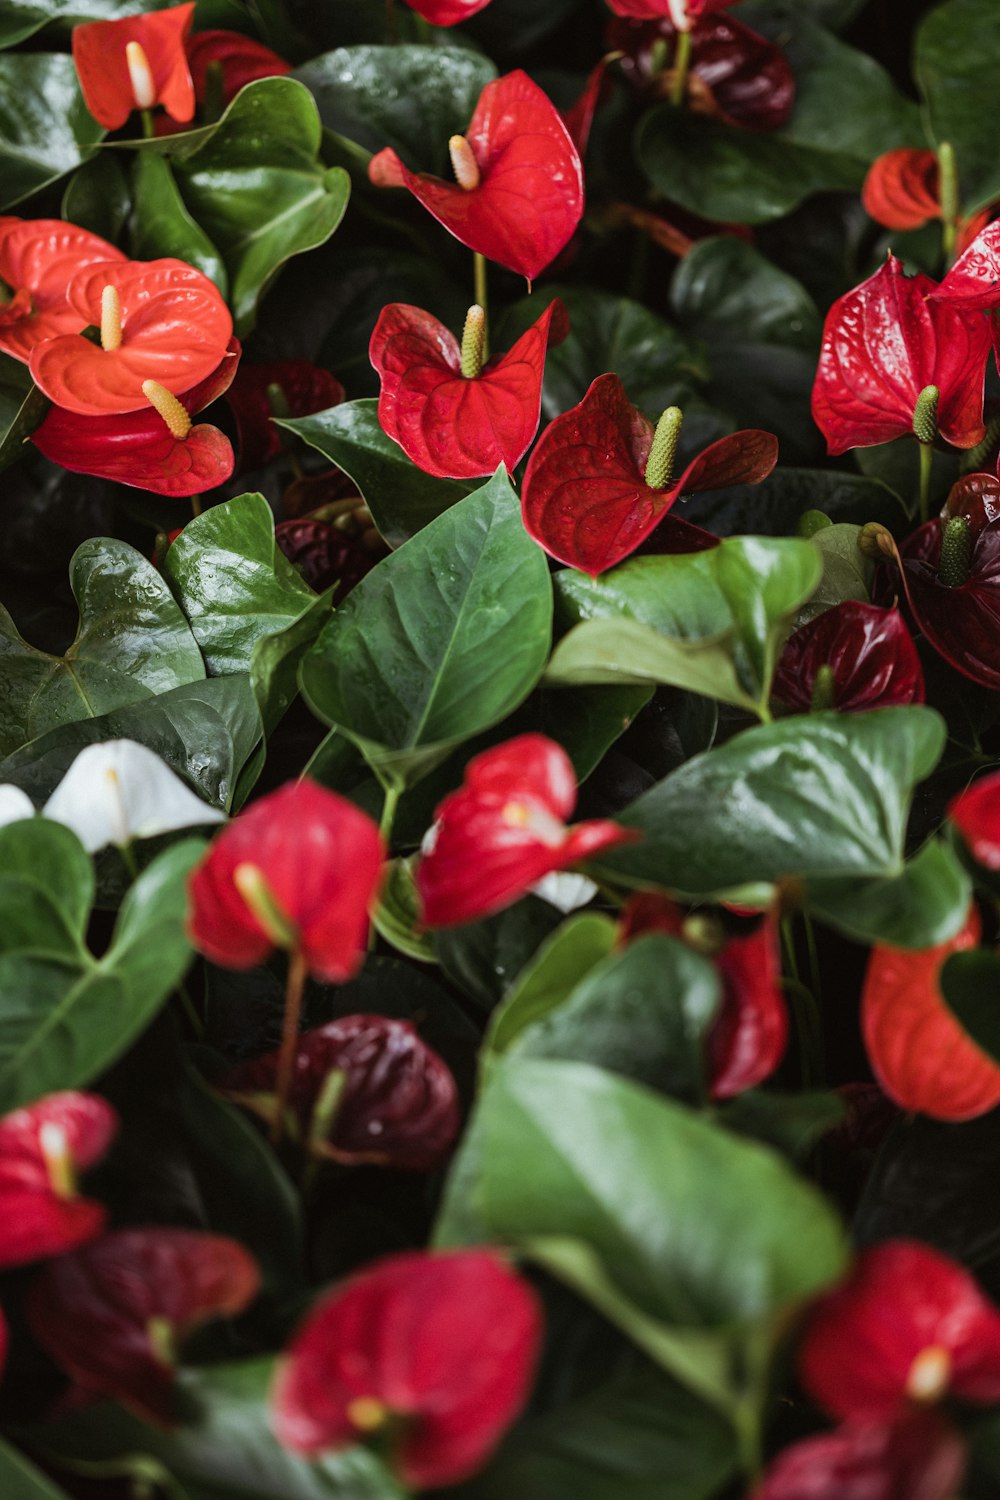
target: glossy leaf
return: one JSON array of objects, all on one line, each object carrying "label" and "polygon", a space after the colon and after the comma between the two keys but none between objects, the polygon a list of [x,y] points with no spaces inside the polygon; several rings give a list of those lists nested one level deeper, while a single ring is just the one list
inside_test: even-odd
[{"label": "glossy leaf", "polygon": [[494,1011],[488,1027],[484,1057],[487,1064],[493,1056],[505,1053],[522,1032],[566,1001],[580,982],[612,952],[617,939],[617,925],[604,915],[586,913],[573,916],[540,945],[536,954],[519,975],[503,1001]]},{"label": "glossy leaf", "polygon": [[809,905],[818,917],[858,941],[883,943],[912,950],[952,939],[963,925],[971,897],[971,880],[946,843],[930,840],[906,864],[898,874],[860,879],[810,880]]},{"label": "glossy leaf", "polygon": [[4,663],[4,708],[0,748],[6,754],[62,723],[99,715],[205,677],[201,655],[186,622],[156,569],[125,543],[105,539],[86,543],[75,552],[69,578],[81,612],[76,640],[63,657],[52,657],[22,641],[5,611],[0,617],[0,654]]},{"label": "glossy leaf", "polygon": [[131,204],[129,183],[120,160],[113,153],[103,152],[91,157],[72,174],[62,196],[61,210],[62,218],[110,241],[117,241],[127,222]]},{"label": "glossy leaf", "polygon": [[3,184],[0,194],[0,212],[6,210],[80,166],[88,150],[102,139],[104,132],[85,108],[72,59],[66,54],[31,53],[0,55],[0,172]]},{"label": "glossy leaf", "polygon": [[990,24],[991,11],[988,0],[958,0],[945,12],[939,7],[924,17],[915,34],[915,71],[925,101],[932,139],[936,142],[949,141],[956,153],[958,170],[962,184],[963,206],[967,212],[986,205],[1000,194],[1000,175],[986,123],[975,103],[983,87],[988,87],[1000,60],[995,32]]},{"label": "glossy leaf", "polygon": [[346,209],[351,184],[343,168],[324,168],[318,156],[322,129],[315,105],[306,88],[289,78],[267,78],[248,85],[229,106],[221,121],[204,144],[177,164],[176,173],[186,208],[223,258],[229,277],[231,302],[237,334],[242,338],[254,325],[258,300],[280,268],[292,257],[323,244],[338,226]]},{"label": "glossy leaf", "polygon": [[939,979],[941,994],[963,1030],[979,1048],[995,1061],[1000,1061],[1000,960],[995,953],[984,950],[969,952],[956,952],[945,960]]},{"label": "glossy leaf", "polygon": [[[410,784],[444,758],[450,748],[506,717],[538,682],[549,648],[551,595],[544,555],[524,533],[515,494],[501,472],[487,484],[440,517],[383,562],[358,585],[325,628],[301,666],[302,690],[310,707],[325,723],[334,724],[358,745],[382,780],[398,786]],[[442,556],[450,560],[445,571],[431,563]]]},{"label": "glossy leaf", "polygon": [[353,479],[369,507],[379,531],[390,546],[397,547],[470,492],[470,482],[437,479],[421,471],[383,431],[378,419],[376,400],[351,401],[304,419],[278,421],[276,425],[298,436],[344,470]]},{"label": "glossy leaf", "polygon": [[225,265],[218,250],[187,209],[170,164],[166,158],[149,152],[137,153],[132,167],[131,180],[133,207],[132,230],[132,250],[137,259],[173,256],[194,266],[215,283],[224,298],[228,292],[228,278]]}]

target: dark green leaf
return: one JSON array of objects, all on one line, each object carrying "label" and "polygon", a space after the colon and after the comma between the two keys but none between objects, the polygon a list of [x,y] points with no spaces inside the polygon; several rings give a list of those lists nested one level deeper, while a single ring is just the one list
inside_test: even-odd
[{"label": "dark green leaf", "polygon": [[916,32],[915,72],[924,97],[931,138],[935,145],[946,141],[955,149],[963,213],[968,215],[1000,196],[1000,169],[990,111],[983,108],[983,101],[992,97],[1000,64],[1000,40],[995,9],[988,0],[952,0],[946,5],[938,5],[925,16]]},{"label": "dark green leaf", "polygon": [[357,743],[384,784],[410,785],[447,756],[448,750],[508,716],[536,685],[548,653],[551,625],[551,592],[546,557],[523,529],[518,499],[501,468],[488,483],[437,519],[372,571],[347,597],[301,665],[302,689],[311,709],[326,723],[335,725]]},{"label": "dark green leaf", "polygon": [[501,1005],[493,1013],[484,1046],[484,1057],[498,1056],[506,1051],[523,1031],[563,1004],[589,972],[611,953],[617,938],[617,925],[607,916],[584,912],[567,920],[544,942],[531,962],[523,969]]},{"label": "dark green leaf", "polygon": [[[982,1051],[995,1060],[1000,1061],[1000,956],[989,950],[984,949],[949,955],[940,973],[940,987],[945,1000],[962,1027]],[[922,946],[928,946],[936,939],[930,939]]]},{"label": "dark green leaf", "polygon": [[[15,365],[10,384],[4,380],[0,387],[0,472],[25,455],[25,444],[44,418],[51,404],[34,385],[25,367],[10,360],[10,365]],[[9,369],[5,368],[2,375],[7,375]]]},{"label": "dark green leaf", "polygon": [[32,1464],[27,1458],[5,1442],[0,1441],[0,1489],[7,1500],[68,1500],[66,1493]]},{"label": "dark green leaf", "polygon": [[764,535],[795,535],[801,514],[812,509],[822,511],[834,522],[850,522],[861,526],[871,519],[896,530],[905,524],[906,517],[897,495],[889,486],[875,479],[843,472],[778,467],[761,486],[739,486],[689,497],[678,514],[723,537],[746,532]]},{"label": "dark green leaf", "polygon": [[541,944],[563,921],[563,914],[545,900],[529,895],[511,907],[491,917],[455,928],[435,932],[436,949],[445,974],[473,1003],[485,1010],[490,1010],[500,1000],[533,957]]},{"label": "dark green leaf", "polygon": [[0,47],[8,47],[25,40],[46,25],[57,21],[67,28],[74,24],[94,20],[114,19],[121,16],[159,8],[159,0],[4,0],[3,8],[0,12]]},{"label": "dark green leaf", "polygon": [[[73,963],[85,952],[82,937],[94,897],[94,876],[92,862],[75,834],[62,825],[42,819],[27,819],[0,828],[0,942],[0,952],[25,951],[56,956]],[[35,925],[34,916],[55,916],[50,926]]]},{"label": "dark green leaf", "polygon": [[845,1112],[843,1101],[834,1093],[816,1092],[784,1095],[752,1088],[719,1107],[718,1120],[729,1129],[772,1146],[795,1160],[803,1160],[823,1135],[843,1120]]},{"label": "dark green leaf", "polygon": [[953,852],[945,844],[935,841],[927,843],[898,875],[866,879],[814,880],[809,883],[808,904],[815,915],[861,942],[889,944],[901,948],[923,948],[947,941],[964,926],[971,898],[971,881]]},{"label": "dark green leaf", "polygon": [[127,221],[131,205],[129,183],[119,157],[110,152],[102,151],[83,164],[70,178],[63,195],[61,210],[64,219],[116,244]]},{"label": "dark green leaf", "polygon": [[98,143],[105,133],[85,108],[72,58],[64,54],[23,53],[0,56],[0,211],[5,211],[80,165],[88,149]]},{"label": "dark green leaf", "polygon": [[169,255],[195,266],[215,283],[224,298],[228,293],[228,279],[225,265],[219,252],[186,207],[167,159],[154,153],[137,153],[132,166],[132,253],[136,259],[153,259]]}]

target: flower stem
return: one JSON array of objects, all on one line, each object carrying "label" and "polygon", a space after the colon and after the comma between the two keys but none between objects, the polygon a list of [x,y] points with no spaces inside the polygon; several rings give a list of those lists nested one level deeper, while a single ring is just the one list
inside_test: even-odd
[{"label": "flower stem", "polygon": [[474,301],[483,311],[484,317],[482,355],[483,362],[489,359],[488,304],[487,273],[487,264],[486,259],[480,252],[474,252]]},{"label": "flower stem", "polygon": [[271,1125],[271,1141],[276,1145],[280,1142],[284,1125],[284,1119],[290,1093],[301,1014],[304,985],[307,973],[306,961],[300,948],[295,948],[290,952],[287,975],[281,1049],[279,1059],[274,1110]]},{"label": "flower stem", "polygon": [[155,133],[155,128],[151,109],[143,109],[140,116],[141,120],[142,133],[143,139],[150,139],[154,137]]},{"label": "flower stem", "polygon": [[400,788],[394,785],[386,788],[379,828],[379,832],[385,843],[387,852],[391,845],[391,834],[396,810],[400,794]]},{"label": "flower stem", "polygon": [[928,443],[919,443],[920,457],[919,486],[919,508],[920,519],[923,524],[928,521],[930,513],[930,498],[933,456],[933,445]]},{"label": "flower stem", "polygon": [[192,517],[196,518],[202,514],[201,497],[197,494],[192,494],[190,498],[192,513]]},{"label": "flower stem", "polygon": [[686,98],[692,47],[692,32],[688,30],[679,32],[670,92],[670,103],[676,107],[682,107]]},{"label": "flower stem", "polygon": [[937,152],[939,175],[939,196],[943,226],[942,248],[946,268],[950,266],[955,256],[959,215],[959,203],[956,161],[953,147],[948,143],[942,141]]}]

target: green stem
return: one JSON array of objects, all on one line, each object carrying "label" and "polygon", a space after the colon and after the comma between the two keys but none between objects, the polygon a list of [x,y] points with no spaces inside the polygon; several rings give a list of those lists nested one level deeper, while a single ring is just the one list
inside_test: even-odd
[{"label": "green stem", "polygon": [[152,112],[148,109],[141,110],[141,119],[142,135],[144,139],[152,139],[155,134],[155,129]]},{"label": "green stem", "polygon": [[487,268],[486,258],[480,252],[474,252],[474,301],[482,308],[485,317],[483,339],[482,358],[484,362],[489,359],[489,338]]},{"label": "green stem", "polygon": [[933,455],[933,445],[921,442],[919,446],[920,456],[919,485],[919,510],[921,523],[925,523],[929,519],[930,511],[930,501]]},{"label": "green stem", "polygon": [[133,883],[139,878],[139,870],[132,845],[131,839],[127,844],[123,844],[118,846],[121,859],[130,878]]},{"label": "green stem", "polygon": [[198,494],[194,494],[189,497],[192,511],[192,518],[198,518],[202,513],[201,496]]},{"label": "green stem", "polygon": [[296,948],[290,952],[287,975],[281,1048],[279,1057],[274,1110],[271,1125],[271,1141],[276,1145],[281,1141],[284,1125],[284,1120],[291,1088],[307,967],[305,959],[300,949]]},{"label": "green stem", "polygon": [[692,31],[681,31],[679,35],[670,92],[670,103],[677,108],[685,104],[692,49]]},{"label": "green stem", "polygon": [[391,834],[397,806],[400,795],[400,788],[396,786],[390,786],[385,789],[383,807],[379,827],[379,831],[388,851],[391,846]]},{"label": "green stem", "polygon": [[959,198],[956,161],[953,146],[943,141],[937,151],[939,174],[939,196],[943,226],[942,246],[946,270],[951,264],[955,255],[959,216]]}]

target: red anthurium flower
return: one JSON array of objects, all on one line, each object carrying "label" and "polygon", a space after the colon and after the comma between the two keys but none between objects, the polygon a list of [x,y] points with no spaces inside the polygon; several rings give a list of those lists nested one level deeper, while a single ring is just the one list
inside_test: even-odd
[{"label": "red anthurium flower", "polygon": [[407,4],[422,17],[433,25],[440,27],[450,27],[461,23],[485,8],[491,0],[407,0]]},{"label": "red anthurium flower", "polygon": [[462,788],[445,798],[439,807],[414,878],[423,904],[423,919],[430,928],[457,925],[491,914],[514,902],[548,873],[568,868],[607,847],[634,840],[639,835],[610,821],[588,821],[570,828],[564,824],[576,803],[576,780],[571,761],[559,744],[539,734],[524,734],[479,754],[468,763]]},{"label": "red anthurium flower", "polygon": [[[733,125],[756,131],[775,131],[787,123],[795,106],[795,77],[781,48],[728,15],[706,16],[690,32],[690,59],[687,88],[689,106],[696,111],[713,114]],[[677,49],[678,29],[667,15],[662,14],[654,21],[622,19],[609,24],[607,44],[623,52],[622,72],[637,87],[660,94],[670,92],[670,62]]]},{"label": "red anthurium flower", "polygon": [[862,190],[862,203],[868,215],[887,228],[902,230],[915,229],[940,216],[939,173],[937,154],[927,149],[897,148],[880,155],[868,170]]},{"label": "red anthurium flower", "polygon": [[541,1311],[533,1290],[495,1252],[480,1249],[441,1254],[416,1251],[384,1258],[334,1290],[313,1309],[292,1341],[278,1374],[273,1399],[275,1431],[281,1444],[304,1455],[346,1447],[369,1435],[386,1434],[392,1467],[408,1487],[423,1488],[459,1482],[479,1469],[521,1410],[530,1390],[541,1338]]},{"label": "red anthurium flower", "polygon": [[525,475],[522,500],[524,524],[530,535],[552,556],[595,576],[623,560],[650,535],[679,496],[730,485],[758,483],[768,476],[777,461],[778,445],[774,435],[753,429],[719,439],[692,461],[675,482],[671,476],[682,416],[677,408],[668,408],[656,429],[628,400],[618,376],[606,373],[595,380],[579,405],[550,422],[533,451]]},{"label": "red anthurium flower", "polygon": [[105,1220],[104,1206],[77,1195],[76,1174],[97,1162],[105,1153],[118,1129],[117,1113],[98,1095],[62,1091],[0,1118],[0,1268],[21,1265],[43,1257],[61,1254],[100,1234]]},{"label": "red anthurium flower", "polygon": [[381,427],[423,471],[441,478],[473,478],[492,474],[501,462],[512,472],[534,438],[539,424],[543,370],[547,347],[567,336],[568,320],[561,303],[556,299],[506,354],[482,363],[485,315],[477,305],[470,310],[461,346],[448,329],[430,314],[407,304],[388,304],[382,311],[370,342],[370,358],[382,381],[378,412]]},{"label": "red anthurium flower", "polygon": [[1000,772],[980,779],[951,801],[948,808],[948,817],[957,828],[976,863],[989,870],[1000,870]]},{"label": "red anthurium flower", "polygon": [[515,71],[485,86],[465,135],[453,137],[450,145],[458,182],[453,184],[426,173],[412,173],[389,147],[376,155],[369,165],[369,177],[378,186],[405,186],[461,243],[532,281],[567,244],[582,216],[584,201],[582,169],[579,156],[560,115],[543,91],[521,71]]},{"label": "red anthurium flower", "polygon": [[935,430],[955,447],[970,448],[986,435],[982,418],[985,363],[990,349],[989,320],[967,316],[949,302],[933,300],[937,283],[923,274],[907,277],[900,261],[890,254],[885,264],[865,282],[836,301],[827,315],[812,402],[813,417],[827,440],[830,455],[912,434],[920,400],[931,390],[939,393],[928,416],[932,431],[920,441],[933,441]]},{"label": "red anthurium flower", "polygon": [[740,0],[608,0],[609,7],[616,15],[644,20],[653,20],[667,16],[678,31],[691,31],[703,17],[728,9]]},{"label": "red anthurium flower", "polygon": [[898,611],[849,599],[831,608],[795,631],[782,649],[771,690],[775,699],[800,712],[826,708],[857,712],[879,707],[924,702],[923,674],[917,649]]},{"label": "red anthurium flower", "polygon": [[263,364],[242,364],[226,397],[236,419],[241,471],[261,467],[281,452],[282,444],[279,432],[271,420],[274,416],[300,418],[342,403],[345,395],[343,386],[331,373],[304,359],[286,359]]},{"label": "red anthurium flower", "polygon": [[[448,1156],[461,1125],[456,1084],[448,1067],[407,1022],[378,1015],[353,1015],[339,1018],[298,1038],[289,1102],[298,1138],[316,1153],[347,1164],[368,1163],[421,1171],[435,1168]],[[227,1095],[262,1111],[269,1122],[272,1118],[280,1055],[275,1052],[231,1068],[219,1082]]]},{"label": "red anthurium flower", "polygon": [[207,1320],[237,1315],[257,1296],[261,1278],[255,1259],[235,1240],[194,1230],[158,1227],[121,1229],[51,1263],[34,1283],[27,1297],[28,1320],[35,1337],[83,1390],[118,1400],[144,1418],[165,1426],[172,1421],[171,1396],[180,1342]]},{"label": "red anthurium flower", "polygon": [[73,472],[88,474],[171,497],[195,495],[216,487],[231,476],[235,462],[231,443],[219,429],[207,424],[192,425],[191,417],[223,394],[234,375],[240,352],[239,343],[234,339],[216,371],[194,388],[177,397],[147,381],[150,411],[104,416],[82,416],[54,406],[30,439],[47,458]]},{"label": "red anthurium flower", "polygon": [[67,286],[67,300],[83,324],[99,327],[102,340],[98,346],[78,332],[51,338],[33,348],[28,365],[37,386],[57,405],[82,415],[96,416],[147,409],[149,404],[142,385],[151,380],[178,396],[209,377],[220,364],[232,338],[232,317],[216,287],[206,276],[182,261],[168,258],[149,262],[126,262],[88,267],[75,275]]},{"label": "red anthurium flower", "polygon": [[966,1450],[961,1436],[936,1412],[906,1413],[887,1423],[855,1422],[798,1443],[782,1452],[771,1465],[750,1500],[955,1500],[966,1471]]},{"label": "red anthurium flower", "polygon": [[197,949],[214,962],[233,969],[248,969],[264,961],[277,945],[300,954],[315,977],[335,984],[352,976],[363,963],[368,926],[368,910],[377,889],[383,861],[383,845],[374,822],[346,799],[306,779],[286,785],[258,800],[223,830],[191,877],[189,933]]},{"label": "red anthurium flower", "polygon": [[183,5],[109,21],[97,21],[75,26],[72,37],[73,55],[86,106],[95,119],[109,131],[122,127],[135,109],[148,110],[159,104],[173,120],[183,124],[193,119],[195,104],[194,88],[185,50],[185,40],[192,25],[195,7],[194,0]]},{"label": "red anthurium flower", "polygon": [[186,54],[198,103],[204,103],[208,93],[209,68],[214,65],[220,76],[218,104],[225,107],[246,84],[263,78],[288,75],[292,70],[292,65],[259,41],[229,30],[211,29],[192,35],[186,42]]},{"label": "red anthurium flower", "polygon": [[914,1240],[891,1240],[861,1251],[847,1280],[821,1299],[809,1316],[798,1357],[799,1375],[811,1396],[838,1418],[892,1419],[908,1403],[925,1406],[951,1394],[970,1402],[993,1403],[1000,1399],[1000,1312],[983,1296],[971,1274],[944,1254]]},{"label": "red anthurium flower", "polygon": [[953,264],[940,285],[932,294],[932,300],[960,308],[964,311],[989,311],[1000,307],[1000,221],[993,221],[984,228]]},{"label": "red anthurium flower", "polygon": [[861,1017],[864,1040],[874,1073],[885,1092],[903,1108],[943,1120],[968,1120],[985,1113],[1000,1103],[1000,1066],[974,1043],[947,1005],[938,987],[941,968],[951,954],[977,947],[980,935],[979,915],[972,906],[965,927],[949,942],[924,950],[902,950],[879,944],[871,951],[863,990]]},{"label": "red anthurium flower", "polygon": [[99,236],[56,219],[23,220],[10,218],[0,221],[0,280],[12,293],[11,300],[0,306],[0,351],[26,363],[35,344],[62,334],[81,332],[87,321],[66,300],[66,286],[76,272],[94,263],[125,262],[124,254]]},{"label": "red anthurium flower", "polygon": [[781,989],[781,965],[775,913],[770,913],[743,933],[728,934],[712,919],[696,914],[689,918],[673,901],[659,893],[647,892],[631,898],[622,911],[622,935],[627,941],[645,932],[657,931],[676,936],[710,958],[718,970],[723,989],[722,1007],[708,1038],[708,1067],[712,1099],[730,1098],[764,1081],[774,1072],[784,1054],[788,1036],[788,1012]]}]

